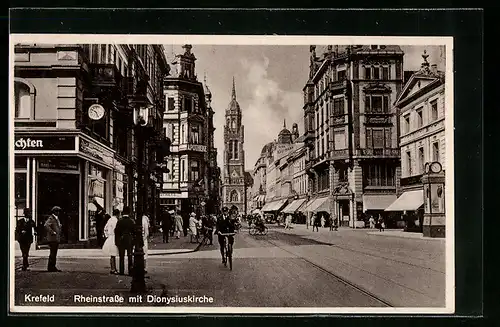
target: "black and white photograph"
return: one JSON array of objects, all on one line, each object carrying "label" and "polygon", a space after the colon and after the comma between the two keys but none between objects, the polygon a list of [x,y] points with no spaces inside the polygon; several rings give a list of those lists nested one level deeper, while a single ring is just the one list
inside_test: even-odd
[{"label": "black and white photograph", "polygon": [[153,313],[410,313],[450,314],[455,311],[453,123],[453,37],[138,35],[72,34],[11,34],[9,91],[10,215],[10,311],[17,313],[45,312],[88,313],[148,312]]}]

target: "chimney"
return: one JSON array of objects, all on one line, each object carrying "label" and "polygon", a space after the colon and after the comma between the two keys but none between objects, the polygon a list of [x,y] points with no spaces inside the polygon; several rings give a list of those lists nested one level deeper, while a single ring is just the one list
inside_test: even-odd
[{"label": "chimney", "polygon": [[437,64],[432,64],[431,67],[431,71],[433,74],[437,74]]}]

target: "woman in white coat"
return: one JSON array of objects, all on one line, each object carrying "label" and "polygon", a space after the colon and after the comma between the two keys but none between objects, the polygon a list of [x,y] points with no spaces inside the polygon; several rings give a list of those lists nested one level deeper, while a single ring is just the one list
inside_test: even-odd
[{"label": "woman in white coat", "polygon": [[147,267],[148,247],[149,232],[150,224],[149,219],[147,215],[143,215],[142,220],[142,231],[143,239],[144,265],[144,266],[145,271]]},{"label": "woman in white coat", "polygon": [[196,219],[196,215],[193,211],[190,216],[189,223],[190,241],[192,244],[193,240],[193,239],[197,239],[197,228],[198,220]]},{"label": "woman in white coat", "polygon": [[116,257],[118,254],[118,249],[115,243],[115,235],[114,237],[116,225],[117,224],[120,213],[119,209],[113,209],[113,215],[108,220],[104,228],[104,233],[106,240],[104,244],[102,249],[105,254],[110,256],[110,267],[111,265],[110,272],[112,274],[117,274],[116,263]]}]

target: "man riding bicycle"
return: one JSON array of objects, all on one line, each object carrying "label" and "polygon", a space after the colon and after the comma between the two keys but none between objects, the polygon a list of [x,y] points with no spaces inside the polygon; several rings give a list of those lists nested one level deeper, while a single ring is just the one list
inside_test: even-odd
[{"label": "man riding bicycle", "polygon": [[263,232],[265,229],[265,225],[264,218],[258,215],[257,216],[254,223],[255,227],[259,232]]},{"label": "man riding bicycle", "polygon": [[222,211],[222,215],[218,217],[216,224],[216,233],[218,236],[218,241],[220,246],[220,250],[222,258],[222,263],[224,264],[226,263],[226,259],[224,251],[225,247],[226,237],[227,237],[228,244],[232,246],[234,243],[234,235],[222,235],[220,234],[235,233],[236,227],[235,229],[236,221],[229,213],[229,209],[227,207],[223,207]]}]

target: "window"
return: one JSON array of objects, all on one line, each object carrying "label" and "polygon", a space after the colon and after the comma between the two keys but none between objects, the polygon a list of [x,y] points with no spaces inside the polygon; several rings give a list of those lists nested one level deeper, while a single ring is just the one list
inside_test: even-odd
[{"label": "window", "polygon": [[424,156],[424,148],[422,147],[420,147],[418,151],[419,168],[419,172],[422,173],[424,172],[425,157]]},{"label": "window", "polygon": [[231,127],[234,131],[236,128],[236,119],[233,118],[231,121]]},{"label": "window", "polygon": [[346,147],[346,139],[345,132],[342,128],[341,130],[335,130],[334,133],[335,150],[345,149]]},{"label": "window", "polygon": [[375,113],[381,113],[382,111],[383,106],[382,97],[380,96],[372,96],[371,99],[371,111]]},{"label": "window", "polygon": [[192,111],[192,99],[186,97],[185,99],[184,97],[184,104],[183,111],[187,111],[188,113]]},{"label": "window", "polygon": [[187,125],[183,124],[181,126],[181,142],[179,143],[184,144],[186,143],[186,126]]},{"label": "window", "polygon": [[404,131],[404,133],[409,133],[410,131],[410,115],[408,114],[403,117],[404,121],[404,127],[403,125]]},{"label": "window", "polygon": [[193,160],[192,162],[191,160],[191,181],[196,182],[199,180],[200,176],[199,162],[197,160]]},{"label": "window", "polygon": [[103,44],[101,45],[100,46],[99,63],[106,63],[106,51],[107,45]]},{"label": "window", "polygon": [[342,70],[337,72],[338,81],[342,81],[346,79],[346,70]]},{"label": "window", "polygon": [[387,67],[382,67],[382,79],[384,80],[388,80],[390,79],[389,72],[389,67],[385,66]]},{"label": "window", "polygon": [[347,169],[343,167],[341,168],[339,168],[338,173],[339,182],[347,182],[348,178]]},{"label": "window", "polygon": [[378,49],[378,45],[371,45],[371,49],[373,50],[377,50]]},{"label": "window", "polygon": [[391,128],[386,128],[385,131],[385,148],[392,148],[392,137]]},{"label": "window", "polygon": [[230,197],[230,201],[233,202],[239,202],[239,196],[237,191],[236,190],[232,190]]},{"label": "window", "polygon": [[232,155],[232,159],[237,160],[239,156],[238,149],[238,142],[237,140],[233,140],[232,142],[233,144]]},{"label": "window", "polygon": [[386,164],[371,164],[367,167],[366,171],[365,186],[393,186],[395,185],[394,181],[395,171],[394,167],[390,166]]},{"label": "window", "polygon": [[417,128],[419,128],[423,126],[423,112],[421,107],[419,110],[418,108],[416,112],[417,114]]},{"label": "window", "polygon": [[373,148],[375,149],[379,149],[384,148],[384,130],[382,129],[374,129],[373,132]]},{"label": "window", "polygon": [[373,79],[377,80],[380,79],[380,68],[378,67],[373,67]]},{"label": "window", "polygon": [[388,113],[389,111],[389,95],[366,95],[365,98],[365,112],[368,113]]},{"label": "window", "polygon": [[167,104],[168,102],[168,110],[174,110],[175,108],[175,101],[173,97],[168,97]]},{"label": "window", "polygon": [[196,144],[200,144],[199,126],[197,125],[192,125],[191,128],[191,143]]},{"label": "window", "polygon": [[182,160],[181,165],[181,180],[184,181],[186,180],[185,162],[185,160]]},{"label": "window", "polygon": [[433,156],[432,158],[434,162],[439,162],[440,160],[439,141],[433,143]]},{"label": "window", "polygon": [[369,79],[367,80],[371,79],[371,67],[365,67],[365,79]]},{"label": "window", "polygon": [[20,82],[15,82],[14,88],[15,96],[15,118],[22,119],[28,119],[31,117],[32,103],[29,86]]},{"label": "window", "polygon": [[434,121],[438,119],[438,110],[437,99],[432,101],[431,102],[431,117],[432,121]]},{"label": "window", "polygon": [[333,114],[336,115],[336,116],[345,114],[344,109],[344,100],[341,96],[341,98],[337,98],[333,99]]},{"label": "window", "polygon": [[406,154],[407,160],[407,168],[408,176],[412,176],[413,172],[412,171],[412,160],[411,153],[409,150]]}]

